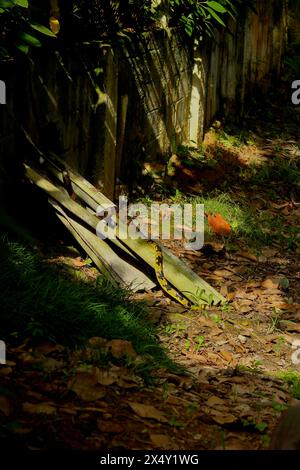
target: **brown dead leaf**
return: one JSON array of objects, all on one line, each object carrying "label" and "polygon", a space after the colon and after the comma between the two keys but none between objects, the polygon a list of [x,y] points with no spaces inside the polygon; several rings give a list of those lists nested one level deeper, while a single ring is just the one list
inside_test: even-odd
[{"label": "brown dead leaf", "polygon": [[102,379],[104,382],[108,380],[112,380],[114,378],[119,387],[128,389],[137,387],[137,386],[141,384],[141,379],[137,376],[136,376],[132,373],[125,367],[111,366],[108,376],[102,376],[102,378],[100,374],[101,379],[98,380],[100,384]]},{"label": "brown dead leaf", "polygon": [[261,287],[263,287],[265,289],[275,289],[277,290],[279,283],[279,281],[274,280],[276,279],[269,278],[262,282]]},{"label": "brown dead leaf", "polygon": [[126,340],[122,340],[116,339],[117,340],[112,340],[107,343],[107,347],[108,347],[113,357],[119,359],[125,356],[126,356],[130,357],[134,359],[137,357],[137,353],[135,352],[133,348],[132,343]]},{"label": "brown dead leaf", "polygon": [[174,449],[174,445],[169,437],[169,436],[161,434],[151,434],[149,435],[152,442],[157,448],[165,450],[170,450]]},{"label": "brown dead leaf", "polygon": [[38,414],[51,415],[55,414],[57,410],[56,409],[55,405],[51,402],[47,402],[35,404],[27,402],[23,403],[22,408],[25,413],[32,414]]},{"label": "brown dead leaf", "polygon": [[229,364],[233,359],[233,356],[229,351],[225,350],[220,350],[219,353]]},{"label": "brown dead leaf", "polygon": [[275,256],[278,252],[278,250],[276,249],[271,248],[267,247],[266,247],[262,249],[261,253],[263,257],[267,258],[271,258]]},{"label": "brown dead leaf", "polygon": [[26,365],[30,365],[39,364],[41,361],[43,357],[42,355],[34,355],[29,352],[24,352],[19,355],[19,359],[22,364]]},{"label": "brown dead leaf", "polygon": [[245,314],[251,312],[253,309],[254,308],[250,305],[244,305],[238,302],[234,302],[234,305],[236,309],[239,313]]},{"label": "brown dead leaf", "polygon": [[206,362],[211,364],[216,365],[220,363],[220,358],[218,354],[211,351],[206,351],[205,353],[205,357],[203,357],[203,361],[201,361],[201,357],[198,356],[199,363],[200,362]]},{"label": "brown dead leaf", "polygon": [[74,392],[82,401],[95,401],[102,398],[106,395],[106,391],[98,382],[98,372],[96,367],[92,370],[87,372],[78,372],[75,378],[70,380],[68,384],[68,388]]},{"label": "brown dead leaf", "polygon": [[291,332],[295,332],[300,333],[300,323],[295,323],[290,321],[288,322],[281,321],[283,322],[280,322],[280,326],[286,331]]},{"label": "brown dead leaf", "polygon": [[125,429],[123,425],[119,423],[116,422],[103,420],[102,418],[98,418],[97,421],[97,426],[100,431],[104,433],[108,433],[117,434],[123,433]]},{"label": "brown dead leaf", "polygon": [[240,251],[236,253],[236,257],[237,256],[250,260],[250,261],[257,262],[258,260],[257,256],[254,255],[248,252],[242,251]]},{"label": "brown dead leaf", "polygon": [[220,335],[223,334],[223,330],[217,327],[215,327],[210,330],[210,335],[211,337],[215,337]]},{"label": "brown dead leaf", "polygon": [[73,258],[72,262],[75,267],[80,267],[78,268],[85,266],[86,264],[86,262],[80,257],[78,257],[74,259]]},{"label": "brown dead leaf", "polygon": [[216,323],[211,319],[203,316],[198,318],[197,319],[197,323],[201,324],[201,326],[205,326],[210,328],[214,328],[216,325]]},{"label": "brown dead leaf", "polygon": [[118,375],[115,371],[108,369],[98,369],[97,371],[97,375],[98,383],[105,386],[109,386],[118,381],[119,376]]},{"label": "brown dead leaf", "polygon": [[142,418],[145,418],[154,419],[160,422],[166,423],[168,420],[164,414],[164,413],[159,410],[153,406],[151,405],[147,405],[140,403],[132,402],[128,402],[128,404],[135,413]]},{"label": "brown dead leaf", "polygon": [[216,409],[214,413],[212,413],[212,419],[217,423],[221,425],[234,423],[238,421],[238,418],[233,415],[229,413],[223,413],[225,414],[220,413],[216,414]]},{"label": "brown dead leaf", "polygon": [[209,408],[207,409],[206,410],[208,415],[217,423],[222,425],[223,424],[230,424],[235,423],[239,420],[233,415],[232,414],[217,410],[213,408]]},{"label": "brown dead leaf", "polygon": [[1,367],[0,370],[0,375],[2,376],[6,376],[10,375],[13,371],[12,367]]},{"label": "brown dead leaf", "polygon": [[237,290],[235,296],[237,299],[241,299],[244,301],[242,302],[249,301],[249,303],[254,300],[256,300],[258,296],[257,293],[251,292],[247,292],[244,290]]},{"label": "brown dead leaf", "polygon": [[214,270],[214,275],[215,275],[221,278],[230,278],[231,280],[234,279],[238,280],[239,278],[239,277],[233,274],[231,270],[227,269],[218,269]]},{"label": "brown dead leaf", "polygon": [[2,395],[0,397],[0,412],[6,416],[8,417],[12,412],[12,410],[13,410],[11,401],[6,397],[6,396]]},{"label": "brown dead leaf", "polygon": [[228,287],[226,285],[222,285],[220,290],[221,296],[222,294],[225,298],[228,294]]},{"label": "brown dead leaf", "polygon": [[44,371],[51,372],[55,370],[57,370],[63,367],[65,362],[57,360],[53,358],[45,358],[45,359],[40,362],[42,363],[40,363],[43,368]]}]

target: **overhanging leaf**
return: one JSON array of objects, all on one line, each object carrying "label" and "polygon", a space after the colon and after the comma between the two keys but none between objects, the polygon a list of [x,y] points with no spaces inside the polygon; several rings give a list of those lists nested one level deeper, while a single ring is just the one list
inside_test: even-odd
[{"label": "overhanging leaf", "polygon": [[35,37],[29,34],[24,32],[20,32],[18,36],[19,36],[20,39],[29,45],[35,47],[41,47],[42,45],[40,41]]},{"label": "overhanging leaf", "polygon": [[0,8],[11,8],[15,6],[16,2],[16,0],[0,0]]},{"label": "overhanging leaf", "polygon": [[53,37],[56,38],[56,36],[51,30],[44,26],[38,23],[30,23],[30,27],[35,30],[47,36]]},{"label": "overhanging leaf", "polygon": [[207,1],[207,6],[218,12],[222,13],[226,13],[227,10],[219,3],[215,1]]},{"label": "overhanging leaf", "polygon": [[20,50],[22,52],[26,54],[29,52],[29,46],[27,44],[23,43],[17,43],[16,46],[16,48]]},{"label": "overhanging leaf", "polygon": [[16,0],[15,3],[16,5],[24,8],[28,8],[29,7],[28,0]]},{"label": "overhanging leaf", "polygon": [[225,27],[225,24],[218,14],[211,8],[207,7],[207,10],[215,20],[223,26]]}]

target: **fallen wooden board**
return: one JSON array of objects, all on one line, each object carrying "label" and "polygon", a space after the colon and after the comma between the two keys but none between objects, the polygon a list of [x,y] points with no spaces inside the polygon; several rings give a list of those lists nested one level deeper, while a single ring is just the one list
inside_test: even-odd
[{"label": "fallen wooden board", "polygon": [[[160,246],[163,256],[163,269],[165,278],[181,293],[190,300],[193,304],[198,305],[217,304],[225,302],[225,298],[204,280],[197,275],[184,263],[163,246]],[[104,209],[108,207],[117,207],[112,202],[86,180],[75,172],[65,164],[70,176],[74,191],[88,205],[95,211],[100,207]],[[118,238],[111,238],[111,242],[120,246],[128,253],[128,250],[134,257],[138,256],[141,260],[149,265],[154,269],[155,261],[155,250],[152,244],[148,243],[146,239],[119,239]],[[72,212],[90,225],[95,228],[100,220],[96,216],[88,212],[78,204],[71,200],[67,194],[59,202]],[[39,175],[27,166],[26,172],[28,177],[33,177],[37,180],[36,184],[39,185]],[[44,182],[42,186],[45,191],[55,192],[56,187],[51,183],[51,189],[48,181],[46,190]],[[126,230],[128,228],[119,224],[120,229]],[[56,170],[56,175],[59,179],[59,171]],[[51,171],[55,173],[55,169]]]},{"label": "fallen wooden board", "polygon": [[128,270],[128,263],[123,260],[112,250],[106,242],[102,240],[89,230],[78,223],[72,217],[68,216],[61,206],[51,199],[49,201],[54,208],[57,216],[70,232],[88,255],[100,271],[115,285],[120,285],[135,292],[142,290],[150,290],[154,288],[155,284],[139,270],[132,266]]},{"label": "fallen wooden board", "polygon": [[[163,255],[163,268],[165,277],[174,287],[194,304],[201,303],[204,299],[204,303],[210,303],[211,298],[214,304],[223,303],[227,300],[204,280],[192,271],[187,265],[174,255],[171,251],[159,244]],[[108,199],[92,185],[80,175],[66,165],[67,170],[68,170],[75,194],[80,198],[95,211],[100,207],[104,209],[108,207],[116,208],[116,205]],[[153,246],[143,239],[136,240],[127,238],[120,240],[134,254],[138,256],[153,268],[155,260],[155,251]],[[53,166],[53,174],[62,181],[62,176]],[[61,164],[64,162],[58,159]],[[204,297],[209,301],[205,302]],[[127,228],[120,226],[125,230]]]},{"label": "fallen wooden board", "polygon": [[[47,193],[50,198],[60,204],[78,218],[94,230],[94,239],[99,240],[98,247],[104,247],[103,243],[108,246],[106,242],[97,237],[96,232],[96,227],[99,221],[99,220],[95,215],[91,214],[79,204],[71,199],[68,194],[56,186],[50,181],[25,164],[24,165],[26,176],[32,181],[41,189]],[[122,272],[124,276],[123,283],[127,284],[128,279],[133,282],[139,275],[139,285],[140,289],[148,290],[150,288],[154,287],[152,280],[141,271],[134,267],[131,263],[127,262],[115,254],[110,248],[111,251],[107,251],[111,257],[113,252],[114,254],[114,267],[118,261],[119,262],[119,266],[115,275],[121,277]],[[129,253],[128,249],[124,250],[123,247],[118,240],[115,240],[115,244],[125,252]],[[85,237],[87,232],[84,231]],[[110,269],[114,269],[112,265]],[[137,286],[136,281],[135,284]]]}]

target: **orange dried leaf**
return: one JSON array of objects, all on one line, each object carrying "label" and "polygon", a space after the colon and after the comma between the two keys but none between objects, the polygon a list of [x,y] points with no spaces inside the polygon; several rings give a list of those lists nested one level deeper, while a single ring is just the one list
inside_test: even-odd
[{"label": "orange dried leaf", "polygon": [[231,234],[232,230],[230,224],[219,214],[213,215],[209,214],[207,215],[208,223],[213,232],[217,234],[218,235],[225,236]]}]

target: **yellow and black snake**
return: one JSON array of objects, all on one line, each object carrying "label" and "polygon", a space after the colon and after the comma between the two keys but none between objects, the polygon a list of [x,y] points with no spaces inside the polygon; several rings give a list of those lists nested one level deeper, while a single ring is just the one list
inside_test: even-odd
[{"label": "yellow and black snake", "polygon": [[162,289],[169,295],[177,301],[187,308],[192,308],[192,303],[175,289],[170,284],[165,277],[163,270],[163,257],[161,248],[154,240],[148,239],[148,243],[152,245],[155,251],[154,269],[157,280]]}]

